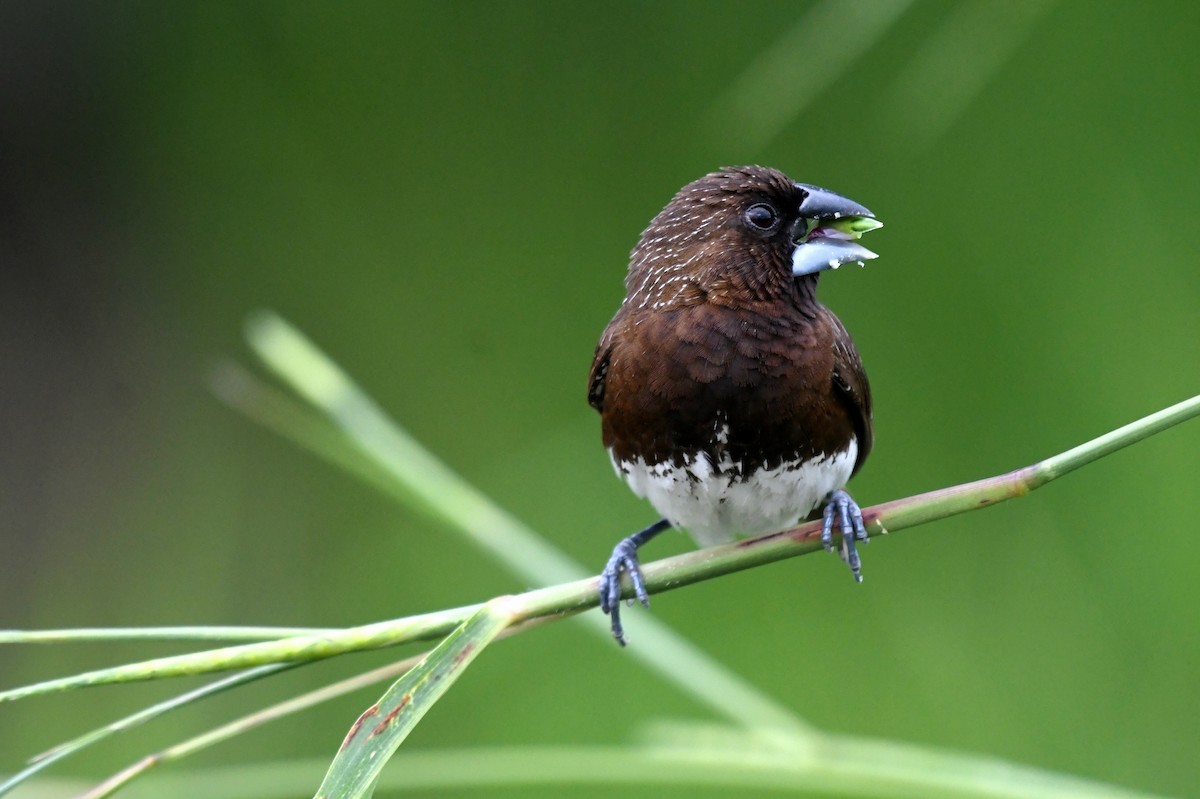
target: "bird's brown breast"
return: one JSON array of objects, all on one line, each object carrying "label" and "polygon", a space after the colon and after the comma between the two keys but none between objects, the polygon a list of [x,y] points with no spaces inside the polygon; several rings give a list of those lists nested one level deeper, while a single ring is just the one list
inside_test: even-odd
[{"label": "bird's brown breast", "polygon": [[[663,311],[621,308],[604,334],[593,367],[592,403],[601,411],[603,440],[617,461],[678,464],[699,453],[706,453],[713,463],[732,463],[734,469],[747,471],[820,458],[844,451],[861,426],[836,380],[838,340],[846,333],[831,312],[818,304],[804,310],[776,301],[732,307],[707,301]],[[869,441],[859,443],[859,462],[869,447]]]}]

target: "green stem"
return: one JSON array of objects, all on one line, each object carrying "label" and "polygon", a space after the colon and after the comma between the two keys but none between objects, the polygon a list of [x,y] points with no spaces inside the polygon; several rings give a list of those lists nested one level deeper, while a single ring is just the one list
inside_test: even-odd
[{"label": "green stem", "polygon": [[[482,607],[478,604],[362,626],[339,631],[229,647],[100,670],[0,692],[0,702],[84,686],[177,676],[250,667],[276,662],[317,660],[349,652],[445,636]],[[867,508],[864,513],[871,535],[892,532],[1019,497],[1072,470],[1200,414],[1199,395],[1029,467],[993,477]],[[699,581],[819,550],[820,522],[810,522],[785,531],[666,558],[642,566],[647,588],[653,593],[676,589]],[[510,607],[517,621],[572,615],[597,605],[597,578],[591,577],[534,590],[512,598]],[[626,583],[625,597],[632,592]]]},{"label": "green stem", "polygon": [[86,628],[43,630],[0,630],[0,644],[55,643],[99,641],[219,641],[251,641],[272,640],[287,637],[333,633],[339,630],[334,628],[248,626],[181,626],[175,627],[117,628]]}]

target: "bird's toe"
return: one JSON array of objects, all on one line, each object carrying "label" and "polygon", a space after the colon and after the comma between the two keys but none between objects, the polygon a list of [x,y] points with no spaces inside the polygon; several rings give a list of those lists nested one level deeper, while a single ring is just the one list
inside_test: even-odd
[{"label": "bird's toe", "polygon": [[857,541],[869,542],[868,534],[860,507],[844,489],[832,491],[828,498],[824,510],[821,540],[826,550],[832,550],[832,532],[835,520],[839,523],[841,536],[840,556],[850,569],[856,582],[862,582],[861,559],[857,550]]}]

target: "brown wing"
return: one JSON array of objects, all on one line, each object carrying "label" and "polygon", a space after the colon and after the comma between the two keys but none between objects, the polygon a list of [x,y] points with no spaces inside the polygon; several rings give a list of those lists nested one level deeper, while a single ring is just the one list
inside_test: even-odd
[{"label": "brown wing", "polygon": [[873,447],[872,404],[869,383],[860,357],[843,325],[834,316],[834,321],[841,334],[835,339],[834,350],[835,361],[833,379],[835,389],[849,412],[856,432],[858,451],[853,473],[857,473]]},{"label": "brown wing", "polygon": [[607,342],[602,340],[596,350],[590,372],[588,387],[588,403],[598,411],[602,411],[605,388],[605,382],[612,352],[611,345],[605,346]]},{"label": "brown wing", "polygon": [[623,305],[606,328],[597,345],[590,371],[588,385],[588,403],[598,411],[602,411],[605,393],[607,375],[611,359],[615,337],[614,332],[624,312]]}]

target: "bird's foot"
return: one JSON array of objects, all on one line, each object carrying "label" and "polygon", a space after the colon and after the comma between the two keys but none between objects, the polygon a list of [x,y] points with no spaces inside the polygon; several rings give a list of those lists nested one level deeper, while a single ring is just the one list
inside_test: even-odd
[{"label": "bird's foot", "polygon": [[857,541],[870,543],[860,507],[844,489],[837,489],[829,495],[824,511],[821,541],[826,551],[833,551],[833,530],[835,518],[839,521],[841,534],[841,546],[839,554],[849,567],[856,582],[862,582],[861,561],[857,551]]},{"label": "bird's foot", "polygon": [[[641,571],[637,553],[639,547],[670,526],[669,522],[663,519],[618,543],[600,576],[599,585],[600,610],[611,617],[612,635],[621,646],[626,646],[623,629],[620,621],[621,575],[622,571],[629,575],[636,599],[645,607],[649,607],[649,597]],[[627,601],[632,605],[632,598]]]}]

